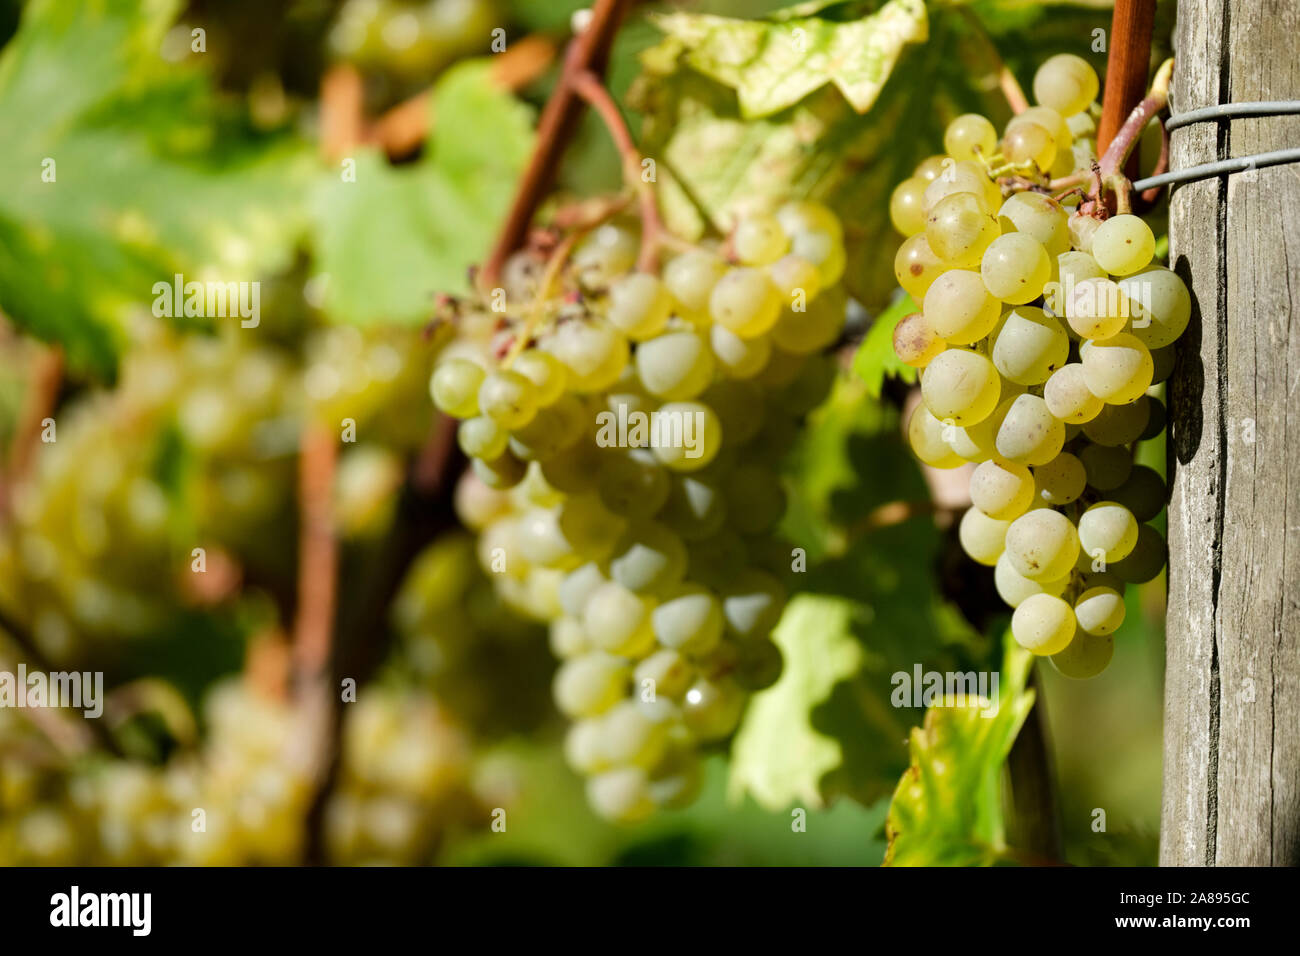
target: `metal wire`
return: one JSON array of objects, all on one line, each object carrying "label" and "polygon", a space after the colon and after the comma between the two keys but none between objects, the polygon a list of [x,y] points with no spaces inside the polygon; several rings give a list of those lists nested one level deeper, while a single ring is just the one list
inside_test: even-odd
[{"label": "metal wire", "polygon": [[1300,161],[1300,149],[1286,149],[1203,164],[1165,173],[1136,181],[1132,185],[1136,191],[1143,191],[1158,186],[1210,178],[1215,176],[1275,165]]},{"label": "metal wire", "polygon": [[1200,108],[1169,117],[1165,122],[1165,129],[1169,131],[1198,122],[1227,118],[1291,114],[1300,113],[1300,99],[1287,101],[1270,101],[1231,103]]}]

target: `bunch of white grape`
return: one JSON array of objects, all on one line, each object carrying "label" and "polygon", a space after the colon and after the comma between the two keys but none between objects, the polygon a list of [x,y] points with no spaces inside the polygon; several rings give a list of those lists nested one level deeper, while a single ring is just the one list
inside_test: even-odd
[{"label": "bunch of white grape", "polygon": [[750,691],[770,685],[780,673],[780,653],[769,637],[783,607],[790,556],[772,537],[787,500],[775,466],[793,439],[798,419],[822,401],[833,379],[834,365],[822,352],[841,334],[847,301],[838,284],[845,262],[840,223],[821,205],[798,202],[741,220],[724,244],[681,251],[658,274],[632,270],[638,247],[636,232],[611,222],[594,229],[567,260],[544,262],[525,252],[508,262],[501,286],[475,307],[458,304],[457,340],[445,349],[430,381],[436,407],[460,420],[458,443],[473,462],[457,492],[457,510],[464,524],[479,533],[479,560],[511,605],[550,625],[550,645],[562,662],[553,684],[555,703],[573,722],[565,745],[570,766],[588,776],[589,802],[605,817],[628,822],[692,799],[697,783],[697,749],[733,733]]},{"label": "bunch of white grape", "polygon": [[898,357],[921,372],[921,402],[906,425],[913,451],[924,463],[943,469],[976,463],[969,482],[972,502],[958,529],[962,548],[979,563],[995,567],[996,590],[1014,610],[1011,627],[1016,641],[1037,655],[1048,655],[1066,676],[1089,677],[1106,668],[1125,612],[1124,584],[1152,580],[1168,556],[1160,534],[1146,524],[1162,510],[1167,492],[1158,472],[1133,462],[1137,443],[1161,434],[1166,410],[1151,388],[1169,377],[1174,361],[1173,344],[1189,323],[1191,295],[1177,274],[1152,262],[1156,240],[1144,220],[1128,213],[1101,218],[1066,207],[1049,195],[1048,181],[1092,164],[1097,74],[1080,58],[1062,54],[1043,63],[1033,81],[1037,105],[1012,118],[999,141],[995,127],[981,115],[965,114],[947,126],[945,155],[928,159],[893,193],[890,216],[907,237],[896,258],[897,279],[922,309],[900,320],[893,340]]}]

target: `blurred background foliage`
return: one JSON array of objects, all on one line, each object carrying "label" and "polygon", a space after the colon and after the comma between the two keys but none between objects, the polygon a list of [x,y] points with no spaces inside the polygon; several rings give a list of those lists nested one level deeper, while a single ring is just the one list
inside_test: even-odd
[{"label": "blurred background foliage", "polygon": [[[702,17],[760,18],[782,4],[747,0],[638,5],[613,48],[608,83],[662,169],[660,198],[669,221],[686,236],[728,227],[738,212],[795,195],[827,200],[846,221],[860,348],[784,467],[792,502],[782,534],[807,552],[810,570],[776,633],[787,664],[780,682],[756,696],[732,744],[711,757],[698,803],[628,829],[595,818],[560,753],[545,634],[499,605],[445,499],[426,546],[374,616],[370,571],[408,515],[404,480],[433,423],[425,385],[437,338],[425,334],[441,293],[463,290],[509,202],[579,0],[147,0],[0,1],[0,313],[0,434],[6,453],[0,557],[0,665],[104,671],[110,694],[104,730],[0,709],[0,863],[277,863],[301,861],[481,864],[879,864],[886,854],[885,819],[905,833],[892,862],[995,862],[1003,828],[996,792],[1007,747],[1030,704],[1046,710],[1070,864],[1154,864],[1158,833],[1164,577],[1134,590],[1111,668],[1091,682],[1071,682],[1040,664],[1037,697],[1023,688],[1024,661],[1001,664],[1006,619],[987,570],[961,558],[952,522],[923,508],[883,522],[882,510],[930,496],[898,430],[908,388],[889,349],[893,246],[886,208],[890,187],[939,146],[945,123],[966,110],[1005,114],[990,78],[1004,61],[1024,83],[1052,52],[1073,51],[1102,66],[1093,31],[1110,22],[1104,3],[1042,4],[1026,0],[813,2],[772,20],[735,23]],[[353,418],[360,439],[341,453],[332,505],[344,544],[340,620],[362,620],[344,649],[364,661],[358,704],[344,706],[340,763],[324,796],[275,756],[312,731],[289,704],[298,524],[295,464],[306,428]],[[1004,667],[1005,720],[990,728],[938,711],[918,734],[922,710],[890,707],[891,675],[919,664],[932,671]],[[725,46],[737,36],[778,35],[803,26],[828,43],[852,30],[871,55],[854,69],[791,89],[781,83],[801,62],[759,75],[726,69]],[[163,322],[150,315],[153,282],[172,277],[261,282],[261,324]],[[585,118],[556,186],[560,197],[619,189],[619,164],[603,130]],[[341,64],[352,64],[365,123],[340,135],[329,88]],[[900,780],[946,758],[976,784],[915,799]],[[210,808],[210,841],[186,839],[195,801]],[[501,27],[508,51],[532,43],[507,72],[490,46]],[[57,443],[36,441],[45,412],[57,421]],[[191,574],[194,546],[205,548],[205,575]],[[508,812],[506,832],[491,828],[496,807]],[[41,179],[45,158],[57,161],[55,182]],[[1146,462],[1164,472],[1162,448]]]}]

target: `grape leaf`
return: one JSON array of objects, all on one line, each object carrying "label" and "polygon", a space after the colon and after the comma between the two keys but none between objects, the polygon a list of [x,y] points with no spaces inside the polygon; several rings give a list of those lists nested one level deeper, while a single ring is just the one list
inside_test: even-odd
[{"label": "grape leaf", "polygon": [[415,164],[393,168],[375,150],[358,150],[355,156],[355,181],[347,181],[341,171],[332,171],[318,185],[313,201],[317,274],[325,274],[323,309],[332,320],[363,325],[377,322],[418,323],[428,320],[436,291],[458,292],[468,289],[467,269],[486,253],[532,147],[531,110],[491,81],[486,60],[464,63],[449,70],[437,84],[429,107],[437,115],[425,152]]},{"label": "grape leaf", "polygon": [[893,332],[899,321],[905,316],[917,311],[916,303],[908,296],[904,294],[883,312],[876,317],[854,356],[852,369],[854,373],[864,381],[872,398],[879,398],[884,380],[887,376],[897,377],[912,384],[917,378],[917,370],[899,360],[893,348]]},{"label": "grape leaf", "polygon": [[1018,732],[1034,703],[1034,691],[1025,687],[1034,658],[1008,638],[1000,677],[999,704],[995,715],[985,715],[983,702],[965,702],[964,706],[932,706],[927,710],[923,726],[912,730],[910,745],[911,764],[899,782],[886,823],[888,843],[884,866],[956,866],[989,865],[998,861],[1006,851],[1000,787],[1003,766]]},{"label": "grape leaf", "polygon": [[778,20],[740,20],[703,14],[675,13],[653,17],[655,24],[684,51],[686,61],[696,70],[736,90],[743,118],[756,118],[787,108],[828,83],[835,85],[858,113],[867,111],[875,101],[904,45],[925,40],[927,31],[926,9],[921,0],[890,0],[875,14],[843,23],[812,16],[785,16]]},{"label": "grape leaf", "polygon": [[181,274],[200,281],[251,281],[287,265],[302,227],[298,184],[308,176],[309,160],[300,144],[282,137],[253,136],[222,114],[203,75],[191,67],[164,62],[158,50],[179,4],[173,0],[142,4],[128,0],[37,0],[26,7],[18,32],[0,55],[0,178],[8,186],[0,198],[0,306],[19,326],[41,338],[62,343],[71,364],[111,377],[125,336],[124,325],[135,311],[151,307],[153,283]]}]

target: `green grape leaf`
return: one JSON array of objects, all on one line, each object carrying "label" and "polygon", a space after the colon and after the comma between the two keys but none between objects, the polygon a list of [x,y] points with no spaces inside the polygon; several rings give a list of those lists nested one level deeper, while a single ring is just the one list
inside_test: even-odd
[{"label": "green grape leaf", "polygon": [[876,317],[854,356],[852,368],[854,373],[864,381],[872,398],[879,398],[884,380],[888,376],[897,377],[908,383],[914,383],[917,379],[917,370],[899,360],[893,348],[893,333],[899,321],[904,317],[918,310],[914,301],[908,295],[903,295],[888,308]]},{"label": "green grape leaf", "polygon": [[991,715],[985,702],[967,700],[957,707],[951,698],[945,698],[945,705],[929,707],[922,727],[913,729],[909,745],[911,763],[899,782],[886,823],[888,843],[884,866],[957,866],[990,865],[1002,859],[1006,851],[1001,784],[1003,766],[1018,733],[1034,703],[1034,690],[1025,688],[1034,659],[1007,637],[997,707]]},{"label": "green grape leaf", "polygon": [[468,290],[468,269],[486,253],[532,148],[531,111],[492,81],[485,60],[456,65],[437,83],[430,106],[437,118],[423,157],[408,166],[392,168],[378,152],[360,149],[349,164],[328,173],[313,195],[317,273],[325,275],[323,309],[332,320],[361,325],[383,322],[413,324],[429,320],[435,293]]},{"label": "green grape leaf", "polygon": [[871,108],[905,45],[926,40],[927,14],[922,0],[889,0],[876,14],[840,23],[814,16],[787,15],[776,21],[743,20],[693,13],[664,14],[653,18],[657,26],[681,48],[690,67],[736,90],[743,118],[757,118],[785,109],[826,84],[833,84],[858,113]]},{"label": "green grape leaf", "polygon": [[190,65],[165,62],[160,53],[163,37],[180,3],[171,0],[142,4],[128,0],[37,0],[26,7],[18,32],[0,54],[0,177],[7,185],[0,199],[0,308],[34,336],[63,344],[71,365],[111,377],[133,313],[152,308],[154,283],[182,274],[186,281],[250,281],[288,265],[303,224],[299,186],[309,175],[310,159],[301,143],[282,137],[255,136],[222,114],[205,77]]}]

